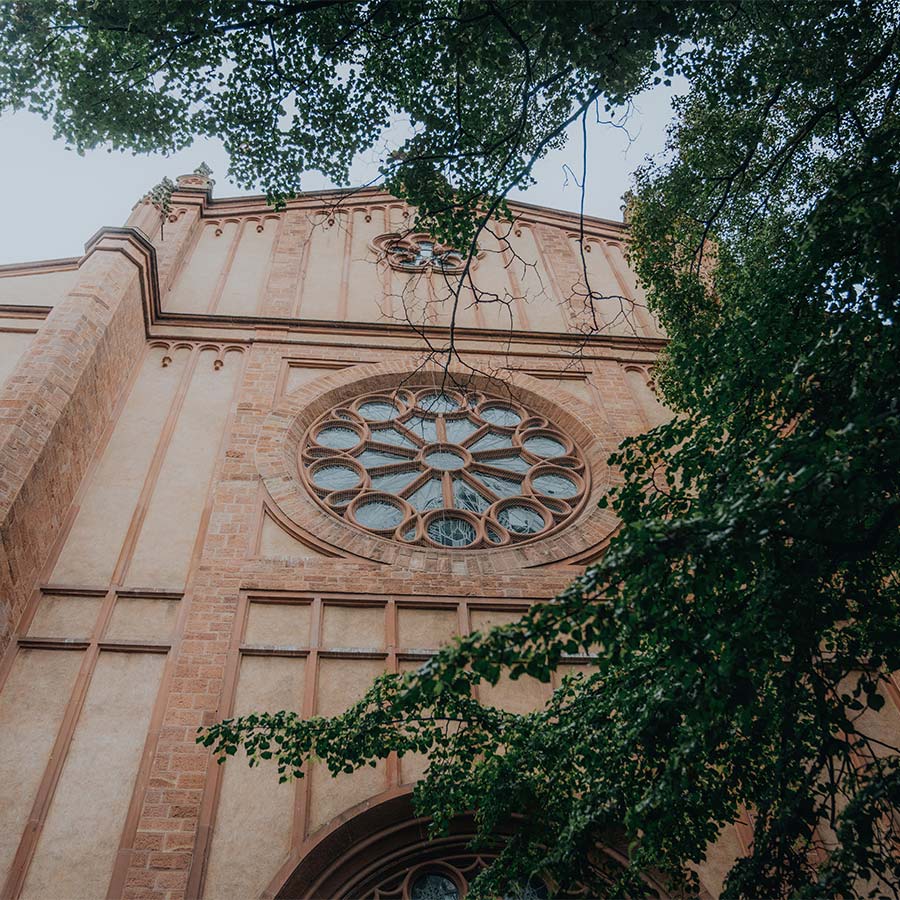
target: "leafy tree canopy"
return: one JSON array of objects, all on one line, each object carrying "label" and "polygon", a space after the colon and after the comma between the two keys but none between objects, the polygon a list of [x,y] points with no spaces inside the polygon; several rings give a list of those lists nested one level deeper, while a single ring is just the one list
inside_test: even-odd
[{"label": "leafy tree canopy", "polygon": [[[492,896],[538,872],[562,892],[581,882],[598,896],[642,892],[641,875],[653,871],[675,890],[695,890],[693,870],[723,825],[750,814],[756,831],[751,853],[730,869],[728,896],[899,895],[900,756],[888,674],[900,668],[900,484],[900,348],[897,336],[900,271],[899,11],[893,2],[527,2],[520,0],[437,2],[32,0],[7,6],[0,32],[0,105],[38,109],[77,148],[105,142],[142,151],[183,147],[198,133],[224,137],[238,179],[262,184],[275,198],[293,193],[297,171],[316,167],[341,182],[356,151],[376,145],[393,116],[408,118],[412,136],[382,167],[388,188],[416,205],[423,223],[451,243],[470,243],[513,186],[527,184],[530,166],[598,103],[616,108],[657,79],[683,75],[691,87],[678,103],[666,158],[636,174],[631,256],[670,338],[657,379],[676,419],[622,445],[613,458],[623,480],[606,498],[623,522],[606,555],[553,602],[535,607],[517,624],[458,640],[414,674],[381,677],[361,702],[337,718],[303,721],[289,713],[261,714],[218,724],[200,738],[224,757],[244,746],[252,760],[274,758],[287,778],[313,755],[338,773],[395,752],[428,751],[432,765],[415,798],[441,829],[453,815],[471,809],[486,840],[514,815],[523,816],[515,836],[475,888]],[[541,712],[516,715],[475,703],[470,688],[508,674],[546,679],[565,654],[594,653],[593,675],[570,678]],[[594,847],[613,838],[629,842],[629,865],[612,871]]]}]

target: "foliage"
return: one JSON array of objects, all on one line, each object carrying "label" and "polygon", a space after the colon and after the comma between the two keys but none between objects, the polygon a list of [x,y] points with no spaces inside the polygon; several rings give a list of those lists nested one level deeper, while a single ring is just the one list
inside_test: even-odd
[{"label": "foliage", "polygon": [[162,180],[152,187],[147,196],[154,208],[159,212],[160,220],[160,232],[161,238],[164,234],[164,224],[171,211],[171,198],[175,188],[175,184],[170,178],[166,176]]},{"label": "foliage", "polygon": [[[606,555],[552,602],[534,607],[519,623],[457,640],[413,674],[381,677],[362,701],[340,717],[303,721],[291,713],[260,714],[217,724],[199,738],[224,758],[243,746],[252,761],[275,758],[283,777],[298,777],[309,758],[344,772],[392,753],[429,752],[432,762],[415,800],[440,830],[457,813],[472,809],[485,840],[516,814],[521,827],[475,888],[486,897],[539,872],[562,892],[582,882],[596,895],[638,894],[648,872],[675,892],[696,890],[694,869],[724,824],[753,815],[753,851],[728,873],[726,895],[775,897],[900,893],[900,754],[884,725],[890,673],[900,668],[900,493],[900,340],[900,156],[898,12],[891,2],[694,3],[369,2],[43,2],[15,3],[0,32],[0,103],[39,108],[76,147],[105,141],[142,150],[184,146],[195,133],[224,135],[238,178],[261,181],[274,196],[293,192],[295,171],[314,166],[341,180],[356,150],[376,144],[394,114],[409,117],[414,134],[383,166],[389,189],[417,204],[423,222],[451,245],[474,240],[480,222],[503,206],[509,187],[527,182],[531,164],[599,100],[616,108],[653,80],[683,74],[691,88],[678,104],[667,157],[639,171],[632,206],[632,260],[670,337],[657,380],[677,418],[622,445],[613,458],[622,479],[606,498],[623,522]],[[508,675],[546,680],[566,655],[592,653],[592,674],[567,679],[545,709],[519,716],[476,703],[470,689]],[[596,847],[605,842],[629,847],[627,868],[616,868]]]}]

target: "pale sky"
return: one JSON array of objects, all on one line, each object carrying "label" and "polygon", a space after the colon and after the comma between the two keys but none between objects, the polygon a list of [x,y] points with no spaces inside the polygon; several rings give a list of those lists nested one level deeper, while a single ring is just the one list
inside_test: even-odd
[{"label": "pale sky", "polygon": [[[80,157],[52,136],[51,125],[32,113],[22,112],[0,116],[0,169],[3,173],[5,200],[0,226],[0,264],[81,255],[85,241],[101,226],[122,226],[136,201],[165,176],[174,177],[191,171],[203,160],[213,168],[215,198],[245,194],[226,178],[227,157],[219,141],[198,140],[192,147],[167,157],[161,154],[136,156],[99,149]],[[658,88],[639,96],[627,124],[628,133],[608,125],[592,124],[588,132],[588,171],[585,213],[611,219],[620,220],[621,196],[630,186],[631,174],[648,154],[657,154],[663,149],[666,126],[671,118],[672,89]],[[565,148],[548,156],[535,167],[536,186],[510,197],[558,209],[577,210],[581,194],[573,174],[581,178],[581,125],[575,125]],[[377,159],[371,154],[358,160],[352,174],[359,184],[370,180],[377,171]],[[313,190],[334,186],[318,172],[301,177],[302,189]]]}]

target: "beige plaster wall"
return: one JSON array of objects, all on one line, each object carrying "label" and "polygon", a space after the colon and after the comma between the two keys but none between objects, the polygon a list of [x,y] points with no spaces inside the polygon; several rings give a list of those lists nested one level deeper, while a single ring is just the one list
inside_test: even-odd
[{"label": "beige plaster wall", "polygon": [[183,405],[178,416],[140,531],[125,581],[128,586],[181,590],[184,586],[220,446],[225,425],[232,407],[232,398],[242,365],[242,354],[226,353],[220,369],[216,367],[218,351],[209,349],[198,352]]},{"label": "beige plaster wall", "polygon": [[[347,212],[339,211],[332,216],[326,213],[310,216],[309,246],[304,249],[306,256],[306,267],[303,279],[299,307],[299,317],[310,319],[334,320],[339,318],[339,309],[342,291],[342,273],[347,250],[349,232]],[[302,251],[299,246],[296,252]]]},{"label": "beige plaster wall", "polygon": [[28,348],[35,335],[27,332],[12,332],[0,331],[0,390],[7,379],[13,372],[19,360]]},{"label": "beige plaster wall", "polygon": [[171,289],[163,301],[163,308],[170,311],[199,313],[206,312],[215,298],[218,287],[238,234],[240,224],[236,221],[230,221],[223,224],[217,222],[204,224],[194,247],[174,281]]},{"label": "beige plaster wall", "polygon": [[26,274],[6,275],[0,274],[0,304],[19,306],[33,306],[52,307],[65,295],[74,284],[78,276],[77,269],[73,269]]},{"label": "beige plaster wall", "polygon": [[54,897],[91,900],[105,896],[110,879],[146,733],[166,656],[159,654],[101,652],[84,705],[21,896],[38,900]]},{"label": "beige plaster wall", "polygon": [[77,650],[60,651],[33,649],[20,649],[17,654],[11,671],[0,695],[0,886],[6,879],[33,803],[84,654]]},{"label": "beige plaster wall", "polygon": [[318,553],[291,535],[268,515],[264,515],[261,524],[258,550],[258,554],[263,557],[293,559],[310,559],[321,558],[322,554]]},{"label": "beige plaster wall", "polygon": [[[56,584],[105,587],[110,581],[128,531],[167,417],[191,354],[187,348],[172,351],[152,346],[147,351],[136,380],[110,438],[79,502],[75,521],[54,568],[51,580]],[[164,357],[170,357],[172,362],[162,366]]]},{"label": "beige plaster wall", "polygon": [[[385,790],[387,785],[384,761],[380,761],[376,766],[362,768],[350,774],[343,774],[333,777],[320,763],[311,766],[308,833],[312,834],[341,812],[360,802]],[[363,695],[374,679],[386,669],[382,659],[336,659],[327,657],[319,660],[316,714],[328,716],[342,712]]]},{"label": "beige plaster wall", "polygon": [[625,368],[625,379],[648,426],[652,427],[669,421],[672,417],[672,413],[661,404],[648,382],[647,374],[635,368]]},{"label": "beige plaster wall", "polygon": [[[259,896],[290,851],[295,799],[293,785],[279,784],[276,765],[271,760],[251,769],[243,758],[238,757],[225,764],[216,826],[212,838],[204,891],[205,898],[247,898]],[[234,714],[239,715],[259,711],[300,710],[307,660],[300,658],[247,656],[241,662]]]},{"label": "beige plaster wall", "polygon": [[261,220],[249,219],[242,223],[235,250],[222,291],[215,308],[215,313],[223,315],[257,315],[266,274],[271,264],[273,248],[278,229],[279,219]]}]

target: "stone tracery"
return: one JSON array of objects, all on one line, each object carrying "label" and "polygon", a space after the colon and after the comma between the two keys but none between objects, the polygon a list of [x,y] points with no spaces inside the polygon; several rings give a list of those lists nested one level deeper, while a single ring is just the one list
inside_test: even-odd
[{"label": "stone tracery", "polygon": [[362,529],[409,544],[446,548],[487,548],[519,543],[547,535],[562,525],[579,508],[587,490],[588,473],[579,449],[556,425],[515,402],[479,392],[468,393],[426,388],[364,395],[324,413],[308,429],[301,446],[301,469],[308,488],[325,509]]},{"label": "stone tracery", "polygon": [[409,273],[429,273],[433,271],[448,274],[461,273],[465,266],[465,255],[454,248],[442,244],[426,233],[401,234],[383,234],[373,242],[374,248],[380,257],[386,260],[392,268]]}]

